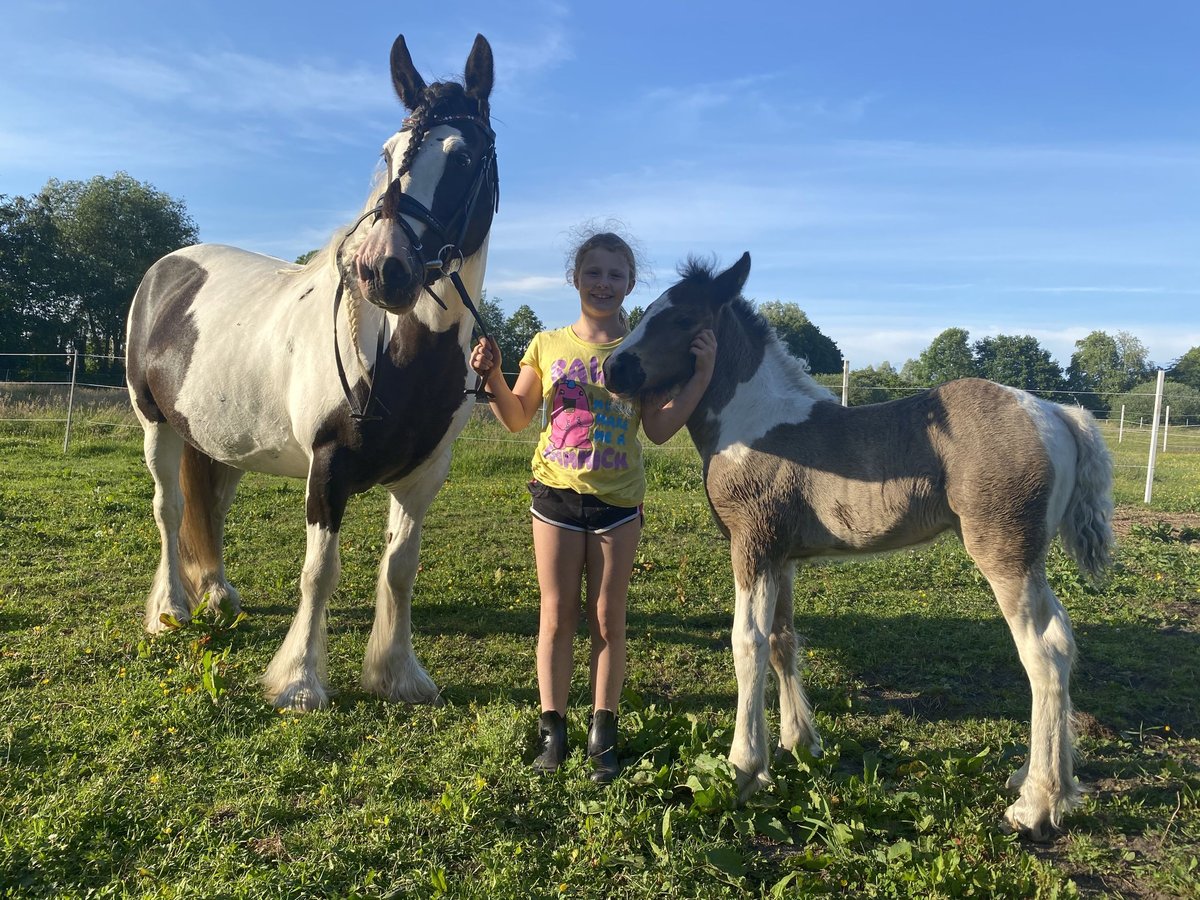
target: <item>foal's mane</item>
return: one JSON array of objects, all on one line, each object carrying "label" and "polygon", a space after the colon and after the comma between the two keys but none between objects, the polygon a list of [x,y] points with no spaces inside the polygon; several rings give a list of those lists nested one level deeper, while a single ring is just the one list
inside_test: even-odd
[{"label": "foal's mane", "polygon": [[[746,346],[763,348],[763,361],[771,364],[776,368],[775,376],[782,380],[783,386],[821,400],[837,399],[833,393],[813,379],[809,373],[807,361],[793,356],[777,335],[774,329],[750,301],[740,293],[721,305],[718,315],[718,329],[722,318],[726,318],[738,326]],[[715,260],[690,255],[678,269],[682,284],[704,289],[716,280]]]}]

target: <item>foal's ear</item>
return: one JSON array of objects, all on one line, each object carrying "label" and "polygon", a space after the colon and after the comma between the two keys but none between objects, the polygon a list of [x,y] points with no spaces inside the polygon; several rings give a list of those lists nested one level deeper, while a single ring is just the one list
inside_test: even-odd
[{"label": "foal's ear", "polygon": [[493,88],[494,72],[492,51],[488,42],[481,34],[477,34],[465,66],[464,75],[464,82],[467,95],[476,99],[480,104],[481,108],[486,109],[488,98]]},{"label": "foal's ear", "polygon": [[729,301],[740,294],[749,274],[751,261],[749,252],[744,252],[740,259],[714,279],[714,286],[720,303]]},{"label": "foal's ear", "polygon": [[391,72],[394,88],[399,98],[406,108],[413,112],[420,105],[426,85],[422,77],[416,70],[406,45],[403,35],[399,35],[392,47],[390,57]]}]

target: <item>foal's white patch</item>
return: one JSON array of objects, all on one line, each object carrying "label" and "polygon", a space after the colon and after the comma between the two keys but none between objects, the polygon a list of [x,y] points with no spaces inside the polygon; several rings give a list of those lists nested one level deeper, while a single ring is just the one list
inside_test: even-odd
[{"label": "foal's white patch", "polygon": [[733,452],[733,461],[740,460],[753,444],[777,425],[802,423],[807,420],[818,397],[797,391],[793,370],[798,363],[776,343],[772,342],[765,347],[764,360],[750,381],[739,384],[730,402],[714,415],[719,428],[716,453]]},{"label": "foal's white patch", "polygon": [[1029,416],[1037,431],[1048,456],[1053,472],[1053,485],[1047,506],[1047,526],[1051,534],[1057,531],[1075,487],[1078,447],[1070,428],[1055,411],[1056,404],[1038,398],[1027,392],[1003,385],[1005,390],[1011,392],[1024,412]]}]

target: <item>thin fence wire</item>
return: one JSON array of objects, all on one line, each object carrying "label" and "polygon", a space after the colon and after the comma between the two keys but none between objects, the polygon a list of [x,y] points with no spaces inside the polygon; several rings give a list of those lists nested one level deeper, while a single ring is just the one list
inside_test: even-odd
[{"label": "thin fence wire", "polygon": [[[72,418],[76,428],[122,431],[141,429],[127,398],[123,375],[123,360],[117,357],[66,353],[26,354],[0,353],[0,369],[7,377],[0,381],[0,424],[17,427],[64,426],[64,452],[69,446]],[[1113,463],[1118,470],[1147,473],[1148,462],[1131,462],[1137,457],[1148,460],[1153,424],[1148,416],[1122,415],[1121,408],[1095,414],[1099,425],[1109,442],[1122,450]],[[1193,415],[1159,422],[1161,452],[1172,454],[1200,453],[1200,420]],[[43,372],[46,378],[10,380],[7,360],[36,358],[59,362],[58,372]],[[465,443],[536,446],[535,432],[514,437],[490,437],[464,433],[458,440]],[[696,452],[688,442],[659,446],[645,441],[646,453]],[[921,387],[872,390],[895,397],[911,394]],[[1044,392],[1075,400],[1082,392],[1054,391]],[[1155,397],[1151,394],[1109,394],[1093,394],[1097,397],[1136,396]],[[118,383],[104,383],[102,377]],[[544,422],[544,408],[539,418]],[[19,367],[26,372],[31,366]]]}]

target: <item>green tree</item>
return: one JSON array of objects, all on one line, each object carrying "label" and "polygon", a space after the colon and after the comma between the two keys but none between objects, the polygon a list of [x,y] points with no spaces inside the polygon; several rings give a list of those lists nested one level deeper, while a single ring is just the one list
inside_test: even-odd
[{"label": "green tree", "polygon": [[1115,338],[1102,331],[1094,331],[1077,343],[1067,370],[1067,384],[1071,390],[1079,392],[1078,401],[1090,409],[1107,410],[1113,395],[1129,390],[1132,385],[1145,378],[1148,373],[1147,352],[1144,344],[1128,332],[1119,332]]},{"label": "green tree", "polygon": [[638,305],[627,311],[629,329],[632,331],[638,324],[644,316],[645,310],[642,306]]},{"label": "green tree", "polygon": [[299,265],[305,265],[313,259],[321,250],[315,249],[314,250],[310,250],[302,254],[295,259],[295,263]]},{"label": "green tree", "polygon": [[[1113,399],[1113,410],[1119,410],[1121,406],[1125,406],[1125,421],[1128,423],[1144,417],[1148,423],[1153,415],[1154,402],[1157,385],[1157,377],[1133,386],[1126,392]],[[1163,394],[1163,408],[1170,407],[1171,413],[1171,421],[1176,422],[1183,418],[1200,417],[1200,391],[1188,384],[1165,379]]]},{"label": "green tree", "polygon": [[512,373],[517,371],[519,361],[536,334],[545,328],[541,320],[528,305],[523,304],[517,308],[507,320],[503,329],[504,339],[501,345],[504,356],[504,368],[506,372]]},{"label": "green tree", "polygon": [[488,297],[485,289],[476,304],[477,310],[489,334],[495,337],[503,331],[506,319],[505,315],[499,303]]},{"label": "green tree", "polygon": [[74,300],[82,332],[75,348],[103,355],[123,355],[125,318],[136,287],[149,266],[166,253],[197,241],[197,229],[182,203],[121,171],[109,179],[99,175],[86,182],[50,180],[37,195],[37,202],[46,207],[57,229],[59,259],[69,267],[56,282],[57,295]]},{"label": "green tree", "polygon": [[1200,346],[1192,348],[1172,363],[1166,374],[1168,378],[1174,381],[1188,385],[1196,390],[1200,390]]},{"label": "green tree", "polygon": [[960,378],[977,376],[978,368],[968,343],[969,336],[968,331],[960,328],[949,328],[940,333],[917,358],[906,363],[900,375],[907,380],[920,386],[933,386]]},{"label": "green tree", "polygon": [[[884,402],[911,395],[914,389],[913,384],[901,376],[891,364],[885,361],[877,367],[872,366],[850,371],[847,405],[856,406]],[[833,390],[840,396],[840,385]]]},{"label": "green tree", "polygon": [[1031,391],[1051,392],[1064,389],[1065,383],[1061,369],[1046,350],[1031,336],[998,335],[994,337],[987,337],[975,343],[973,349],[977,367],[981,376],[1005,385]]},{"label": "green tree", "polygon": [[841,373],[843,366],[843,356],[836,343],[826,336],[809,319],[802,309],[794,302],[768,301],[758,305],[758,310],[773,328],[776,334],[791,354],[805,360],[811,373]]},{"label": "green tree", "polygon": [[[64,265],[59,257],[57,228],[46,207],[24,197],[10,198],[0,196],[0,351],[60,353],[69,350],[70,338],[76,330],[73,305],[56,290]],[[51,365],[43,359],[20,367],[32,371],[46,371]]]}]

